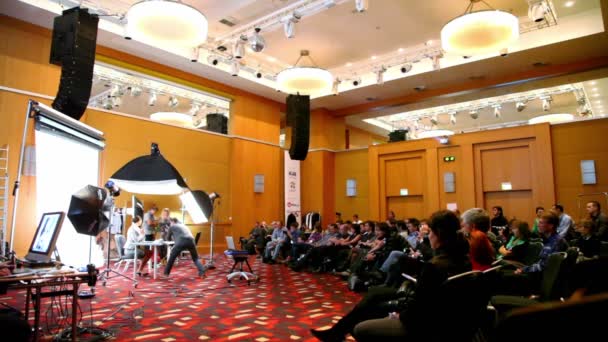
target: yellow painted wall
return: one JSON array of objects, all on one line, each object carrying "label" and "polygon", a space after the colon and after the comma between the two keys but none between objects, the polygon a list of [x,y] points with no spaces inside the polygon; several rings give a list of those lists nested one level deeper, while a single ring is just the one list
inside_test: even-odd
[{"label": "yellow painted wall", "polygon": [[333,117],[327,109],[323,108],[311,111],[310,140],[309,149],[322,149],[341,150],[345,148],[345,125],[344,118],[340,117]]},{"label": "yellow painted wall", "polygon": [[[369,213],[369,173],[368,150],[366,149],[341,152],[335,153],[335,205],[336,211],[341,212],[343,219],[351,219],[353,214],[358,214],[361,220],[366,220],[370,218]],[[357,183],[357,193],[355,197],[346,197],[346,179],[355,179]]]}]

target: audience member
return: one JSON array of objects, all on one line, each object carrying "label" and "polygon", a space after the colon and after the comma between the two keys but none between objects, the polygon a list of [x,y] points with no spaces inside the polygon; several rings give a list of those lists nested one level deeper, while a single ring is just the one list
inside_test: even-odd
[{"label": "audience member", "polygon": [[[395,288],[377,287],[371,288],[367,295],[348,313],[343,317],[331,328],[327,330],[311,330],[312,334],[321,341],[342,341],[347,333],[354,331],[354,335],[356,339],[360,336],[375,336],[379,339],[404,337],[406,332],[413,335],[428,333],[433,321],[435,307],[434,294],[448,276],[468,271],[471,267],[467,254],[467,250],[459,240],[463,239],[457,233],[460,225],[459,220],[451,211],[440,211],[432,215],[431,222],[431,230],[429,239],[436,254],[434,258],[423,267],[418,277],[418,283],[413,299],[400,314],[398,319],[376,319],[388,316],[387,308],[379,303],[400,297]],[[355,325],[361,323],[356,329]]]},{"label": "audience member", "polygon": [[536,207],[535,214],[536,212],[536,217],[535,217],[533,226],[532,230],[532,234],[536,235],[540,235],[539,234],[538,226],[540,218],[544,213],[544,207],[538,206],[540,207]]},{"label": "audience member", "polygon": [[502,259],[520,262],[523,262],[526,255],[526,252],[531,234],[529,226],[526,222],[514,219],[512,219],[509,225],[511,232],[511,237],[505,246],[501,246],[498,251],[499,253],[497,259],[501,260]]},{"label": "audience member", "polygon": [[552,210],[558,218],[559,222],[557,226],[556,232],[564,239],[572,239],[574,232],[574,223],[572,219],[569,215],[564,212],[563,206],[559,204],[555,204],[552,208]]},{"label": "audience member", "polygon": [[408,221],[407,225],[408,233],[407,238],[406,238],[410,246],[414,249],[416,249],[419,233],[420,221],[415,218],[410,218]]},{"label": "audience member", "polygon": [[563,252],[568,248],[568,244],[557,232],[557,228],[560,222],[559,217],[552,213],[542,215],[539,224],[539,231],[544,241],[543,249],[541,251],[539,261],[531,265],[516,270],[516,273],[538,273],[543,271],[549,256],[550,255],[556,252]]},{"label": "audience member", "polygon": [[595,233],[595,226],[592,220],[587,219],[580,222],[578,226],[578,232],[580,233],[580,237],[572,242],[575,247],[578,247],[583,256],[587,258],[591,258],[596,257],[600,255],[601,243],[599,237]]},{"label": "audience member", "polygon": [[[263,262],[268,263],[272,263],[276,262],[276,259],[279,254],[281,248],[287,239],[288,237],[286,228],[280,226],[280,222],[274,221],[270,224],[273,228],[270,241],[266,243],[264,255]],[[294,223],[297,225],[297,222]]]},{"label": "audience member", "polygon": [[490,228],[490,220],[489,216],[486,211],[480,208],[471,208],[463,213],[461,218],[462,218],[461,224],[464,234],[467,235],[473,230],[479,230],[487,235],[495,250],[497,252],[502,244],[495,234],[489,230]]},{"label": "audience member", "polygon": [[478,230],[472,230],[468,236],[469,248],[469,255],[471,262],[472,268],[473,270],[484,271],[490,268],[495,259],[495,251],[491,243],[486,234]]},{"label": "audience member", "polygon": [[589,218],[592,219],[594,232],[598,237],[602,241],[608,241],[608,216],[601,212],[601,207],[599,202],[595,201],[591,201],[586,204],[586,208]]}]

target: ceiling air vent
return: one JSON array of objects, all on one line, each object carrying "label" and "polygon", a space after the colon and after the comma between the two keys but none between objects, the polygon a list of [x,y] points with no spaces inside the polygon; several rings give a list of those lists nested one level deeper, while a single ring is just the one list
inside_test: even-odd
[{"label": "ceiling air vent", "polygon": [[232,17],[228,17],[221,19],[219,22],[229,27],[232,27],[236,25],[236,19]]}]

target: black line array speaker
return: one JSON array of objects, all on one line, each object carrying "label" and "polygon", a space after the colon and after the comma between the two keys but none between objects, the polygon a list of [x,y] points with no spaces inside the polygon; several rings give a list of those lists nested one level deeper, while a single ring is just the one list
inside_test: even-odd
[{"label": "black line array speaker", "polygon": [[211,114],[207,114],[206,117],[207,126],[207,130],[210,131],[223,134],[228,134],[228,118],[220,113],[213,113]]},{"label": "black line array speaker", "polygon": [[305,160],[309,147],[310,125],[310,96],[292,95],[288,95],[286,102],[286,121],[292,128],[292,138],[289,153],[292,160]]},{"label": "black line array speaker", "polygon": [[88,104],[91,92],[96,46],[97,31],[99,19],[97,15],[90,14],[87,9],[76,7],[63,11],[61,16],[55,17],[54,22],[50,59],[50,63],[62,66],[59,90],[51,107],[77,120],[81,118]]},{"label": "black line array speaker", "polygon": [[400,129],[399,129],[389,133],[389,142],[394,142],[403,141],[407,140],[407,136],[408,130]]}]

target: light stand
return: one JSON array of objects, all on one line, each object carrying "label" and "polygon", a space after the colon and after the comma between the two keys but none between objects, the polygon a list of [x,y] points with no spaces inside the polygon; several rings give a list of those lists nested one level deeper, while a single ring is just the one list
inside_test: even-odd
[{"label": "light stand", "polygon": [[[110,267],[111,257],[111,250],[110,246],[111,242],[111,235],[112,237],[111,229],[108,229],[108,243],[107,252],[106,267],[101,274],[100,277],[103,286],[106,286],[107,279],[108,280],[119,276],[132,281],[134,284],[135,289],[138,284],[137,280],[126,275],[116,271]],[[110,189],[110,199],[111,203],[110,210],[109,227],[112,227],[115,207],[115,198],[114,200],[115,193]],[[114,274],[114,277],[109,275]],[[133,267],[137,267],[134,264]]]},{"label": "light stand", "polygon": [[[213,245],[214,237],[214,231],[215,225],[214,223],[215,219],[213,213],[214,211],[215,213],[215,201],[216,200],[212,199],[212,206],[214,206],[212,213],[209,218],[210,224],[210,253],[208,261],[206,264],[210,270],[215,268],[214,261]],[[218,204],[219,206],[219,201]]]}]

